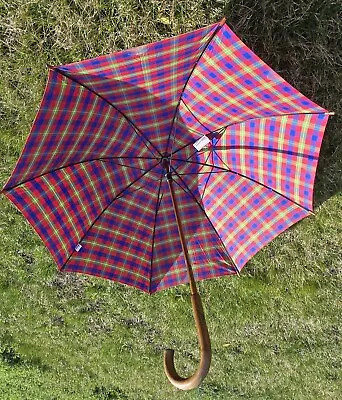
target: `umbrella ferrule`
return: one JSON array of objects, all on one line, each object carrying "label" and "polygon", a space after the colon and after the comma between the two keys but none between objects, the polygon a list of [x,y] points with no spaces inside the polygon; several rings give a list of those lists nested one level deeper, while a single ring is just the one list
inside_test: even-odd
[{"label": "umbrella ferrule", "polygon": [[170,157],[168,156],[164,156],[162,159],[162,163],[166,173],[165,172],[165,176],[169,182],[173,180],[170,165]]},{"label": "umbrella ferrule", "polygon": [[165,176],[169,182],[173,180],[173,178],[171,172],[169,172],[165,174]]}]

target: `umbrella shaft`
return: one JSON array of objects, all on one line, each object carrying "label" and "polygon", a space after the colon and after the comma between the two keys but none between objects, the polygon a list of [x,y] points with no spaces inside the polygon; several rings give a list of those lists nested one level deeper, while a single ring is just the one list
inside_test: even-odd
[{"label": "umbrella shaft", "polygon": [[164,167],[167,173],[166,174],[172,200],[174,212],[177,224],[179,235],[184,256],[186,263],[189,280],[191,293],[192,295],[197,294],[197,289],[192,269],[190,259],[189,253],[187,248],[186,243],[184,232],[182,226],[178,208],[176,196],[175,191],[173,185],[173,179],[170,171],[169,160],[164,158]]}]

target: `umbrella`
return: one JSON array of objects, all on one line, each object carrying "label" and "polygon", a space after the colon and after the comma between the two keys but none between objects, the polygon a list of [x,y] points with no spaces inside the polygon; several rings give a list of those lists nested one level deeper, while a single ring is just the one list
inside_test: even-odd
[{"label": "umbrella", "polygon": [[298,221],[312,213],[312,194],[320,147],[329,113],[296,90],[252,52],[222,20],[218,23],[165,40],[71,64],[49,67],[48,80],[38,113],[21,155],[3,191],[27,219],[47,246],[60,270],[94,275],[124,283],[150,293],[189,282],[193,309],[201,351],[200,366],[191,378],[181,378],[175,369],[173,350],[166,350],[164,366],[167,377],[176,387],[186,390],[198,386],[208,372],[211,359],[210,339],[195,281],[238,273],[252,256],[279,234]]}]

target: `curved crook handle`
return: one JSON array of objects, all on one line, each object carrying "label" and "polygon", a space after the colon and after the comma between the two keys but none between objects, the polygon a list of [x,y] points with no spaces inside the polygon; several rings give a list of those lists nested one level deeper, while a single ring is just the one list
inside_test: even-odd
[{"label": "curved crook handle", "polygon": [[193,311],[198,337],[200,348],[200,365],[194,375],[188,378],[183,378],[179,376],[175,369],[174,362],[174,350],[166,350],[164,356],[164,369],[168,379],[175,387],[184,390],[189,390],[198,387],[206,376],[209,370],[211,361],[211,347],[209,335],[204,315],[201,299],[198,293],[196,293],[191,295],[191,299]]}]

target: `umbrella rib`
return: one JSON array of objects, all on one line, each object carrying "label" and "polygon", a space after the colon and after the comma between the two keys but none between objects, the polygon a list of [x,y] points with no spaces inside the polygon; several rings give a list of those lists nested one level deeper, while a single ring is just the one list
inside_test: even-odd
[{"label": "umbrella rib", "polygon": [[[229,172],[237,175],[247,179],[270,190],[286,199],[295,204],[306,211],[312,214],[312,210],[309,209],[292,199],[278,191],[248,176],[231,169],[230,168]],[[226,164],[218,154],[216,152],[217,157],[221,160],[224,165],[226,165]]]},{"label": "umbrella rib", "polygon": [[[292,199],[272,188],[260,182],[238,172],[233,170],[228,166],[226,164],[215,150],[215,147],[213,147],[213,150],[218,158],[221,160],[223,164],[227,166],[228,170],[220,167],[202,163],[194,161],[190,161],[191,157],[197,153],[195,152],[190,156],[189,156],[187,160],[177,159],[173,159],[176,161],[180,161],[193,163],[201,165],[205,165],[209,167],[214,167],[217,169],[223,170],[224,171],[233,173],[250,180],[276,193],[290,201],[303,209],[308,212],[312,213],[312,210],[309,209]],[[314,159],[316,158],[313,156],[306,155],[302,154],[303,157],[311,157]],[[191,145],[189,144],[187,145],[183,147],[185,147]],[[298,155],[302,155],[299,152]],[[178,166],[176,169],[179,168]]]},{"label": "umbrella rib", "polygon": [[[135,189],[130,191],[126,191],[115,199],[116,200],[123,198],[123,197],[129,195],[127,194],[131,194],[142,189],[146,187],[146,185],[143,185],[136,188]],[[150,179],[154,182],[159,182],[159,179]]]},{"label": "umbrella rib", "polygon": [[202,172],[195,172],[183,173],[179,173],[176,175],[180,176],[197,175],[203,175],[207,174],[222,173],[230,172],[232,171],[221,170],[219,171]]},{"label": "umbrella rib", "polygon": [[292,199],[278,191],[258,181],[243,174],[237,172],[233,170],[230,170],[229,172],[237,175],[247,179],[256,183],[270,190],[288,200],[311,214],[313,214],[312,210],[311,210]]},{"label": "umbrella rib", "polygon": [[[211,171],[206,173],[210,175],[207,178],[204,186],[202,198],[204,197],[204,193],[206,189],[210,178],[214,168],[215,167],[211,166]],[[209,153],[207,156],[205,164],[207,164],[208,159],[209,159],[211,155],[212,157],[212,153]],[[218,171],[221,172],[227,172],[225,171]]]},{"label": "umbrella rib", "polygon": [[[296,113],[292,113],[276,114],[268,116],[254,117],[241,121],[234,122],[218,128],[212,131],[209,131],[208,135],[217,133],[226,129],[231,126],[241,124],[248,121],[255,119],[259,119],[275,117],[288,116],[294,115],[311,114],[328,114],[325,112],[300,112]],[[230,149],[257,149],[282,153],[292,155],[299,156],[311,159],[315,159],[318,160],[318,157],[302,153],[298,153],[289,151],[264,147],[242,146],[226,146],[221,150]],[[173,155],[187,147],[193,143],[188,143],[178,149],[171,154]],[[214,146],[217,147],[219,146]]]},{"label": "umbrella rib", "polygon": [[[207,164],[208,164],[208,161],[211,155],[210,153],[209,153],[206,158],[204,163]],[[199,168],[199,172],[201,172],[204,168],[204,166],[202,166]],[[213,167],[210,167],[212,172],[213,168]],[[211,160],[212,162],[214,161],[212,160]]]},{"label": "umbrella rib", "polygon": [[[270,147],[255,146],[247,145],[249,146],[239,145],[233,145],[231,146],[213,146],[214,151],[221,150],[243,149],[252,150],[257,150],[268,151],[272,152],[285,154],[290,155],[297,156],[310,159],[318,160],[318,157],[316,156],[311,155],[303,153],[299,153],[292,151],[288,150],[278,149]],[[205,151],[207,150],[202,150]]]},{"label": "umbrella rib", "polygon": [[[201,168],[195,173],[190,172],[189,174],[196,174],[209,173],[207,172],[200,172],[203,168],[204,167],[214,167],[213,165],[207,164],[207,162],[210,156],[210,154],[208,154],[206,159],[204,163],[203,163],[199,161],[190,161],[190,158],[195,154],[193,154],[190,156],[185,160],[177,158],[174,158],[175,161],[182,161],[186,163],[189,162],[189,163],[201,165]],[[172,169],[175,170],[180,168],[184,165],[187,165],[185,164],[181,165],[178,166],[178,167]]]},{"label": "umbrella rib", "polygon": [[[305,114],[303,115],[312,114],[323,114],[332,115],[332,113],[322,112],[298,112],[296,113],[289,113],[277,114],[266,116],[256,117],[252,117],[245,120],[241,121],[234,122],[218,128],[209,132],[207,136],[210,134],[220,133],[218,132],[222,131],[224,135],[224,130],[231,126],[241,124],[248,121],[255,119],[259,119],[285,116],[298,115]],[[181,147],[171,153],[173,155],[187,147],[193,143],[187,143]],[[297,155],[309,158],[314,156],[298,153],[294,153],[293,154],[293,155]],[[196,119],[200,122],[190,110],[188,107],[187,107]],[[265,150],[270,150],[271,152],[271,148],[267,149],[266,147]],[[243,146],[240,148],[249,148]],[[202,123],[200,124],[202,125],[207,129]],[[186,103],[182,100],[184,104]],[[287,153],[291,155],[292,153],[291,153]],[[319,158],[314,158],[317,159]]]},{"label": "umbrella rib", "polygon": [[62,169],[89,162],[110,160],[118,158],[118,159],[122,158],[129,159],[138,159],[155,160],[155,158],[143,157],[99,157],[101,158],[96,158],[88,159],[64,165],[60,167],[56,168],[50,170],[20,182],[10,187],[6,187],[0,191],[0,193],[14,189],[21,185],[25,184],[32,181],[36,179],[44,176],[50,173],[62,170]]},{"label": "umbrella rib", "polygon": [[221,238],[213,224],[209,217],[207,215],[203,207],[191,190],[183,179],[179,176],[175,170],[174,171],[175,175],[179,178],[182,183],[183,183],[187,190],[185,190],[175,179],[174,181],[184,192],[190,194],[193,198],[202,211],[211,226],[219,239],[223,247],[226,249],[228,257],[236,271],[237,275],[240,275],[240,272],[237,266],[232,258],[229,253]]},{"label": "umbrella rib", "polygon": [[[183,150],[187,147],[194,144],[193,143],[193,142],[189,143],[188,143],[182,146],[172,153],[172,156],[177,153]],[[220,131],[221,130],[223,130],[223,128],[221,128],[215,131],[209,131],[208,135],[205,136],[207,136],[211,134],[214,134]],[[191,156],[191,157],[198,152],[196,150]]]},{"label": "umbrella rib", "polygon": [[[193,143],[193,142],[189,143],[188,143],[182,146],[176,150],[172,153],[172,156],[177,153],[183,150],[187,147],[194,144]],[[207,136],[212,133],[216,133],[216,131],[210,131]],[[195,154],[197,153],[197,149],[191,156],[191,157]],[[173,157],[172,159],[174,159]]]},{"label": "umbrella rib", "polygon": [[149,139],[145,136],[131,119],[123,112],[116,106],[100,94],[96,92],[96,91],[82,83],[74,77],[73,77],[69,75],[65,72],[61,70],[57,67],[51,66],[48,67],[59,73],[88,90],[100,98],[105,102],[112,107],[124,117],[130,125],[131,125],[138,136],[144,139],[145,143],[144,144],[149,151],[155,156],[151,149],[147,146],[146,142],[148,142],[161,157],[162,155],[159,151]]},{"label": "umbrella rib", "polygon": [[264,119],[278,117],[289,116],[298,115],[319,114],[331,114],[324,111],[310,111],[306,112],[302,111],[303,112],[283,113],[273,114],[265,116],[246,118],[245,120],[233,122],[218,128],[212,131],[211,132],[211,133],[215,133],[221,131],[219,130],[224,130],[231,126],[244,123],[248,121],[260,119]]},{"label": "umbrella rib", "polygon": [[[203,191],[202,198],[203,199],[205,191],[207,190],[207,187],[213,171],[213,167],[210,172],[208,177],[207,177]],[[209,153],[208,156],[207,160],[210,156],[210,154],[213,162],[213,153]]]},{"label": "umbrella rib", "polygon": [[129,165],[126,165],[119,162],[114,161],[113,163],[112,160],[105,160],[99,159],[99,161],[108,163],[112,163],[111,162],[115,165],[121,166],[123,167],[135,169],[135,170],[146,171],[146,169],[141,168]]},{"label": "umbrella rib", "polygon": [[[185,163],[190,163],[194,164],[208,167],[217,169],[223,172],[230,172],[232,171],[228,168],[229,169],[223,168],[212,164],[202,163],[204,162],[194,161],[190,160],[190,159],[194,154],[187,159],[186,160],[182,159],[174,159],[174,161],[179,161]],[[172,170],[176,171],[179,168],[181,167],[179,166],[178,166]]]},{"label": "umbrella rib", "polygon": [[[174,126],[177,114],[182,98],[183,94],[190,79],[196,67],[209,45],[216,35],[220,29],[221,29],[225,22],[225,21],[224,17],[217,25],[217,26],[214,31],[211,35],[206,44],[199,55],[190,72],[185,82],[179,97],[178,103],[177,103],[171,123],[170,131],[168,136],[167,145],[165,150],[165,154],[167,152],[170,142],[171,136]],[[171,157],[173,153],[171,149]]]},{"label": "umbrella rib", "polygon": [[[160,160],[159,162],[141,175],[137,178],[135,179],[110,201],[108,205],[104,208],[94,220],[90,226],[79,241],[78,243],[81,244],[81,243],[93,227],[95,224],[105,212],[113,203],[113,202],[119,198],[123,197],[122,194],[126,192],[128,188],[132,186],[139,180],[148,173],[154,168],[158,165],[160,164]],[[64,263],[60,268],[61,271],[63,271],[69,261],[74,254],[76,250],[77,249],[73,249],[73,250],[67,259]]]}]

